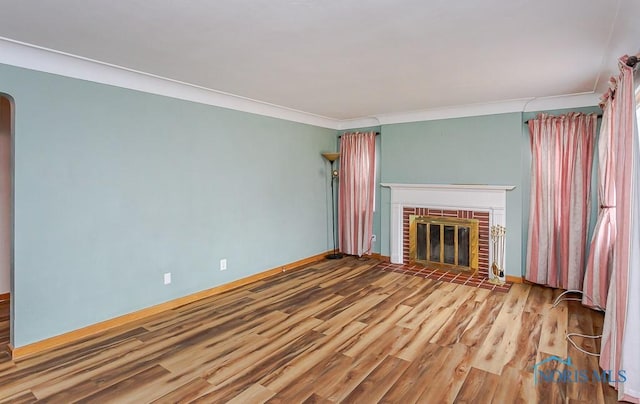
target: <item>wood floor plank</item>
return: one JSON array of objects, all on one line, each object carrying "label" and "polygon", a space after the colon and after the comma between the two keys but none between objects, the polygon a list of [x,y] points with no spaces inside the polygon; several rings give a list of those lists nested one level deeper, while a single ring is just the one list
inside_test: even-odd
[{"label": "wood floor plank", "polygon": [[515,337],[515,349],[511,351],[511,356],[505,365],[512,368],[523,369],[532,372],[536,361],[540,336],[542,332],[542,315],[524,311],[521,318],[521,326],[518,333]]},{"label": "wood floor plank", "polygon": [[89,371],[85,371],[81,370],[77,372],[52,379],[45,383],[36,386],[31,390],[39,397],[49,403],[69,403],[88,396],[96,392],[121,382],[140,373],[140,372],[154,365],[146,361],[134,361],[122,366],[111,368],[100,368]]},{"label": "wood floor plank", "polygon": [[[563,403],[568,400],[567,393],[567,384],[558,382],[560,376],[566,368],[565,364],[552,360],[542,364],[537,367],[537,373],[534,373],[534,378],[537,398],[542,402],[557,403]],[[552,355],[543,352],[539,352],[537,361],[538,363],[557,355]],[[552,377],[550,381],[545,380],[539,372],[543,372]],[[561,358],[565,359],[566,355]]]},{"label": "wood floor plank", "polygon": [[524,311],[527,312],[539,314],[543,313],[550,309],[553,302],[554,296],[553,289],[549,288],[532,288],[525,304]]},{"label": "wood floor plank", "polygon": [[[317,403],[350,402],[418,403],[431,402],[616,402],[616,392],[607,384],[534,383],[533,364],[554,355],[563,358],[571,357],[574,366],[598,372],[597,357],[588,357],[566,343],[564,332],[602,333],[603,313],[585,308],[577,302],[563,302],[556,308],[550,308],[559,291],[528,284],[514,285],[505,293],[381,270],[374,259],[349,257],[339,260],[327,260],[289,271],[157,314],[19,361],[0,358],[0,402],[112,402],[123,403],[224,402]],[[582,348],[599,350],[599,342],[577,337],[575,342]],[[0,339],[7,334],[8,321],[0,320]],[[559,364],[549,363],[552,369],[564,370]]]},{"label": "wood floor plank", "polygon": [[10,404],[27,404],[36,403],[38,400],[36,396],[30,391],[24,391],[14,395],[3,398],[0,403],[5,404],[5,403]]},{"label": "wood floor plank", "polygon": [[[246,370],[235,371],[233,375],[223,378],[213,379],[219,375],[212,376],[208,381],[216,386],[212,391],[201,397],[212,402],[226,402],[244,391],[247,386],[257,383],[264,385],[266,384],[260,381],[267,377],[274,378],[279,378],[282,384],[287,377],[298,377],[293,371],[288,371],[289,366],[294,366],[291,361],[299,358],[306,353],[312,352],[317,345],[316,342],[327,338],[327,336],[312,330],[308,330],[286,346],[281,347],[263,357]],[[313,366],[310,361],[307,366]],[[273,388],[270,388],[271,391],[277,391]],[[299,365],[304,368],[304,364]],[[349,334],[347,330],[345,334]]]},{"label": "wood floor plank", "polygon": [[481,309],[482,303],[472,299],[462,300],[462,304],[457,308],[455,312],[438,331],[431,339],[430,342],[438,344],[442,346],[452,345],[461,341],[469,324]]},{"label": "wood floor plank", "polygon": [[[505,297],[497,293],[493,293],[487,297],[487,298],[476,313],[468,323],[462,334],[460,342],[471,347],[479,347],[485,343],[486,337],[490,331],[498,315],[501,311],[503,306]],[[460,321],[467,321],[464,319]]]},{"label": "wood floor plank", "polygon": [[391,356],[387,356],[364,380],[359,383],[343,401],[349,403],[366,402],[371,403],[378,402],[408,367],[411,363]]},{"label": "wood floor plank", "polygon": [[367,347],[366,353],[350,360],[349,366],[335,370],[330,374],[326,374],[318,380],[317,386],[314,391],[320,397],[334,401],[338,401],[347,395],[381,362],[388,356],[396,353],[400,348],[398,341],[404,341],[407,329],[399,327],[395,327],[388,332],[387,338],[382,338],[377,340]]},{"label": "wood floor plank", "polygon": [[[163,345],[152,345],[156,350],[147,349],[143,352],[131,352],[131,356],[138,356],[140,360],[127,362],[118,361],[88,370],[85,366],[72,373],[68,368],[66,373],[56,378],[51,378],[49,382],[37,385],[32,389],[40,397],[48,397],[64,388],[67,394],[79,394],[97,384],[106,385],[112,382],[117,382],[117,377],[128,377],[129,374],[137,372],[140,366],[144,367],[151,361],[161,362],[163,357],[171,354],[177,343],[184,344],[183,352],[185,355],[176,358],[189,357],[190,350],[196,349],[201,344],[205,344],[210,347],[215,346],[219,349],[220,345],[215,342],[223,339],[223,343],[233,343],[239,341],[235,339],[230,339],[223,333],[224,329],[217,329],[213,331],[206,327],[198,327],[188,333],[184,332],[173,336],[171,342]],[[189,365],[193,365],[193,361],[189,359]],[[61,402],[65,401],[63,394]],[[223,334],[216,336],[216,332]],[[259,321],[266,319],[262,317]]]},{"label": "wood floor plank", "polygon": [[261,336],[248,334],[221,341],[213,345],[209,345],[205,342],[201,344],[194,345],[185,350],[182,355],[176,355],[160,358],[159,363],[176,375],[184,375],[189,374],[200,377],[206,378],[209,373],[213,373],[218,369],[223,369],[238,360],[249,354],[260,347],[268,345],[267,339]]},{"label": "wood floor plank", "polygon": [[260,383],[271,390],[276,392],[281,390],[290,383],[297,378],[298,375],[310,369],[318,363],[325,357],[338,350],[339,347],[347,342],[352,338],[355,331],[361,331],[365,328],[365,324],[355,322],[348,324],[337,333],[317,340],[307,351],[298,353],[295,358],[289,361],[286,367],[283,367],[261,379]]},{"label": "wood floor plank", "polygon": [[309,396],[306,400],[301,403],[303,404],[333,404],[333,402],[323,398],[314,393]]},{"label": "wood floor plank", "polygon": [[451,349],[444,361],[439,367],[433,367],[432,374],[426,388],[418,398],[417,402],[437,402],[442,403],[454,401],[469,373],[476,348],[470,348],[463,344],[458,343],[451,346]]},{"label": "wood floor plank", "polygon": [[524,285],[513,285],[510,292],[507,297],[486,338],[487,342],[478,351],[472,365],[479,370],[483,370],[497,375],[501,374],[502,369],[512,356],[516,354],[517,344],[515,340],[516,336],[520,334],[520,328],[524,326],[521,321],[523,311],[530,289]]},{"label": "wood floor plank", "polygon": [[151,402],[158,404],[165,403],[175,403],[190,402],[196,399],[203,394],[211,390],[212,385],[204,379],[200,377],[195,378],[188,381],[188,382],[177,387],[170,392]]},{"label": "wood floor plank", "polygon": [[387,356],[377,353],[364,355],[356,359],[348,369],[345,370],[339,378],[332,380],[326,380],[324,384],[316,387],[315,392],[318,396],[333,402],[341,402],[381,363]]},{"label": "wood floor plank", "polygon": [[7,347],[2,350],[0,350],[0,371],[5,368],[13,367],[12,366],[10,352],[8,347]]},{"label": "wood floor plank", "polygon": [[536,397],[533,377],[533,373],[515,368],[511,367],[506,367],[503,371],[492,401],[494,403],[532,403],[536,402],[535,397]]},{"label": "wood floor plank", "polygon": [[500,380],[501,376],[472,367],[454,401],[456,403],[462,404],[465,403],[490,403],[494,395]]},{"label": "wood floor plank", "polygon": [[567,342],[565,336],[567,332],[568,324],[568,311],[567,302],[562,302],[554,308],[550,307],[541,313],[543,317],[541,328],[545,331],[541,335],[538,350],[544,352],[562,357],[566,356],[567,350]]},{"label": "wood floor plank", "polygon": [[[99,352],[89,351],[85,360],[80,356],[73,355],[66,364],[62,363],[56,358],[46,355],[40,357],[45,361],[34,365],[35,369],[21,365],[16,367],[16,371],[7,373],[0,376],[3,395],[15,394],[26,389],[31,390],[39,386],[44,389],[50,386],[56,386],[56,392],[68,385],[56,383],[59,381],[64,381],[78,377],[92,377],[91,369],[110,369],[118,365],[112,365],[114,355],[143,346],[140,342],[127,340],[119,344],[107,347]],[[60,355],[63,358],[71,355]]]},{"label": "wood floor plank", "polygon": [[391,328],[395,327],[395,323],[407,313],[411,308],[403,305],[399,305],[392,310],[387,309],[381,311],[381,316],[375,320],[370,322],[362,331],[359,338],[352,340],[347,348],[342,350],[343,354],[348,356],[355,357],[365,352],[370,345],[374,342],[384,338]]},{"label": "wood floor plank", "polygon": [[306,319],[278,335],[270,339],[263,338],[262,342],[258,345],[254,344],[249,345],[252,349],[241,355],[237,352],[231,352],[224,358],[213,363],[211,367],[207,367],[207,380],[214,385],[219,386],[223,386],[233,381],[248,372],[252,366],[264,362],[267,357],[280,351],[287,348],[287,345],[308,333],[311,327],[317,323],[317,319]]},{"label": "wood floor plank", "polygon": [[253,403],[257,404],[266,402],[270,398],[275,394],[265,387],[259,384],[253,384],[236,396],[227,402],[227,404],[238,404]]},{"label": "wood floor plank", "polygon": [[414,306],[408,305],[414,308],[398,322],[398,325],[406,328],[415,329],[424,323],[424,318],[428,318],[434,311],[441,311],[442,305],[441,307],[440,302],[449,292],[438,288],[434,292],[429,294],[419,303]]},{"label": "wood floor plank", "polygon": [[451,307],[438,307],[429,312],[430,321],[420,323],[409,341],[396,356],[407,361],[412,361],[419,356],[424,346],[428,344],[431,339],[444,325],[449,318],[455,313],[455,309]]},{"label": "wood floor plank", "polygon": [[358,316],[363,312],[376,305],[386,298],[386,295],[371,294],[360,297],[361,298],[351,304],[350,306],[343,309],[330,317],[326,317],[326,320],[314,328],[317,331],[329,335],[337,333],[350,323],[352,323],[354,318]]},{"label": "wood floor plank", "polygon": [[420,279],[422,280],[422,284],[418,285],[414,290],[409,290],[410,294],[405,296],[407,297],[403,301],[402,299],[402,304],[412,307],[415,307],[421,304],[425,304],[424,300],[434,292],[438,290],[446,284],[440,281],[435,281],[430,279],[413,277],[402,275],[409,279],[415,280]]},{"label": "wood floor plank", "polygon": [[298,376],[298,377],[274,395],[271,399],[267,401],[270,404],[285,404],[303,402],[311,396],[313,392],[309,387],[321,384],[325,380],[336,380],[344,369],[349,368],[354,360],[353,358],[340,354],[326,357],[323,361],[319,362],[307,371]]},{"label": "wood floor plank", "polygon": [[443,348],[435,344],[427,344],[417,358],[409,363],[410,364],[393,386],[391,386],[379,402],[388,404],[395,403],[413,403],[417,402],[422,392],[429,387],[432,378],[435,374],[433,369],[440,368],[445,362],[452,349],[447,347]]},{"label": "wood floor plank", "polygon": [[160,365],[155,365],[114,385],[110,386],[95,393],[81,400],[77,400],[78,403],[115,402],[117,401],[122,402],[126,401],[133,402],[138,398],[145,401],[157,393],[147,385],[154,383],[152,382],[160,376],[170,373]]}]

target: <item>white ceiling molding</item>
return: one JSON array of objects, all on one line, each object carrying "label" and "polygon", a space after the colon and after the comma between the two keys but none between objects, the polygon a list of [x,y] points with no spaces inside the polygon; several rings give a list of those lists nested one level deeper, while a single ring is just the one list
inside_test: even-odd
[{"label": "white ceiling molding", "polygon": [[522,99],[491,103],[464,105],[441,108],[390,114],[379,115],[378,118],[381,124],[389,124],[446,119],[487,115],[516,112],[521,112],[531,99]]},{"label": "white ceiling molding", "polygon": [[347,120],[339,120],[295,110],[162,77],[53,50],[0,37],[0,63],[139,91],[191,101],[290,121],[337,130],[343,130],[391,124],[445,119],[517,112],[521,112],[580,107],[597,105],[600,96],[594,93],[576,94],[552,97],[522,99],[499,102],[456,106],[426,110],[384,114]]},{"label": "white ceiling molding", "polygon": [[574,108],[597,106],[601,95],[593,92],[579,94],[558,96],[556,97],[549,97],[535,98],[528,102],[524,109],[524,112],[528,112],[548,110]]},{"label": "white ceiling molding", "polygon": [[0,63],[109,85],[221,107],[306,124],[333,129],[338,129],[338,121],[324,117],[230,94],[166,78],[57,51],[0,37]]},{"label": "white ceiling molding", "polygon": [[346,120],[342,120],[338,122],[338,129],[343,130],[362,128],[371,127],[380,125],[380,121],[375,117],[362,117],[364,118],[359,118]]},{"label": "white ceiling molding", "polygon": [[340,121],[340,129],[345,130],[371,126],[424,121],[458,118],[517,112],[526,112],[574,108],[598,106],[599,95],[594,93],[584,93],[549,97],[533,98],[500,102],[454,106],[450,107],[379,115],[375,117],[369,117],[358,119]]}]

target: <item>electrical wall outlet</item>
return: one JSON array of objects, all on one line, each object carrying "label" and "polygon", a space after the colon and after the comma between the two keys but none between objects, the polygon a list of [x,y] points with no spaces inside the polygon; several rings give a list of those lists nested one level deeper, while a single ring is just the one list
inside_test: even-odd
[{"label": "electrical wall outlet", "polygon": [[377,239],[377,237],[374,233],[371,238],[371,241],[375,243]]},{"label": "electrical wall outlet", "polygon": [[171,274],[170,272],[168,273],[164,273],[164,285],[172,284],[171,283]]},{"label": "electrical wall outlet", "polygon": [[220,271],[224,271],[227,270],[227,259],[225,258],[220,260]]}]

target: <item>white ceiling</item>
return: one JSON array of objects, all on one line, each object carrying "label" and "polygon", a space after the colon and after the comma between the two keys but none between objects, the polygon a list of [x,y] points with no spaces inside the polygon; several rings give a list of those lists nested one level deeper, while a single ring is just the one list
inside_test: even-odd
[{"label": "white ceiling", "polygon": [[462,105],[512,102],[586,93],[593,95],[603,91],[609,76],[615,72],[617,56],[640,51],[640,0],[219,0],[89,0],[0,0],[0,37],[110,64],[339,121],[406,114],[410,111],[437,110]]}]

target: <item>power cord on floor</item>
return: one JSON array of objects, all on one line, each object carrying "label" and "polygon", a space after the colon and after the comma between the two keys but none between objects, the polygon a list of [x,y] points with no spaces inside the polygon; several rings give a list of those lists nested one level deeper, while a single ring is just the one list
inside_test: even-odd
[{"label": "power cord on floor", "polygon": [[[556,307],[561,301],[581,301],[584,299],[580,298],[573,298],[569,297],[563,299],[561,298],[569,293],[578,293],[583,294],[584,297],[593,303],[593,299],[588,296],[589,295],[584,295],[582,291],[580,290],[567,290],[558,295],[553,304],[552,307]],[[597,305],[594,305],[594,307],[601,311],[605,311],[602,308]]]},{"label": "power cord on floor", "polygon": [[602,337],[602,335],[585,335],[577,333],[569,333],[565,334],[567,340],[579,351],[592,356],[596,356],[599,357],[601,353],[595,353],[587,351],[579,347],[571,338],[571,337],[576,336],[593,339],[597,339]]},{"label": "power cord on floor", "polygon": [[[570,337],[576,336],[584,338],[595,339],[601,338],[603,335],[587,335],[576,333],[565,333],[565,338],[578,350],[583,353],[593,356],[600,356],[600,353],[595,353],[587,351],[579,347]],[[593,299],[591,299],[588,295],[584,295],[583,291],[579,290],[566,290],[557,296],[552,306],[554,309],[561,301],[582,301],[582,298],[564,297],[569,293],[579,293],[583,295],[587,299],[593,303]],[[596,308],[603,311],[599,306],[595,305]]]}]

